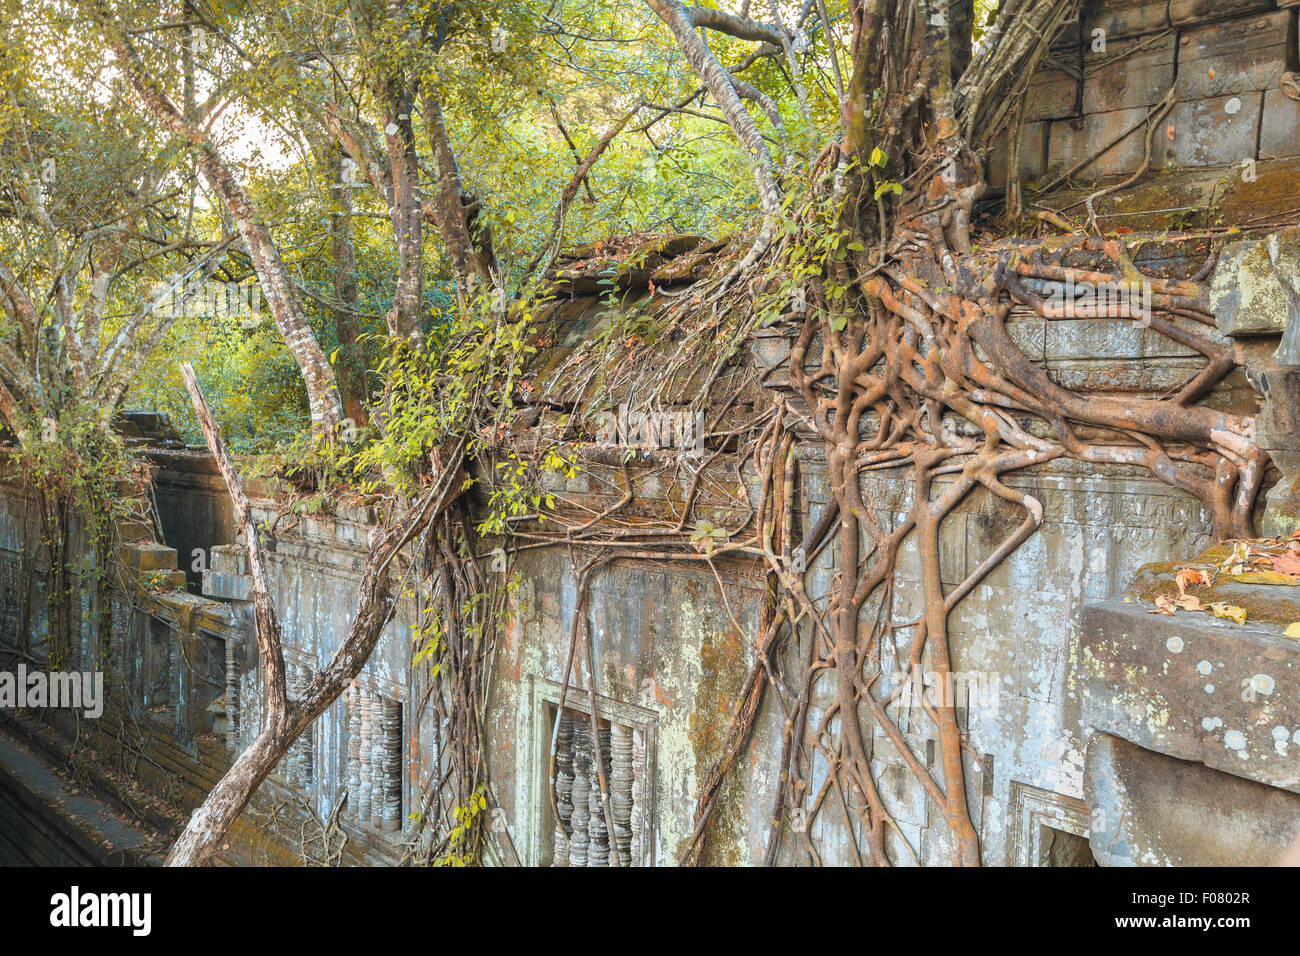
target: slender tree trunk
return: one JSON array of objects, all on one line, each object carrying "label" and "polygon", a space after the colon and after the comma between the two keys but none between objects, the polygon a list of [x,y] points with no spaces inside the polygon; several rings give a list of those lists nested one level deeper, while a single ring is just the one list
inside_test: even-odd
[{"label": "slender tree trunk", "polygon": [[766,216],[771,217],[779,214],[780,196],[770,153],[760,131],[743,105],[733,80],[696,31],[693,17],[707,17],[711,12],[698,7],[688,10],[675,0],[647,0],[648,5],[667,24],[692,67],[718,103],[725,118],[750,156],[754,168],[760,203]]},{"label": "slender tree trunk", "polygon": [[330,437],[344,415],[332,368],[307,322],[301,299],[260,212],[229,164],[223,159],[209,135],[185,119],[145,67],[135,49],[110,20],[105,20],[105,27],[113,32],[116,59],[144,106],[160,125],[192,146],[200,173],[229,210],[248,252],[280,335],[297,362],[307,393],[314,433]]},{"label": "slender tree trunk", "polygon": [[343,152],[338,146],[330,145],[326,149],[331,180],[331,245],[334,297],[343,307],[333,309],[340,359],[336,364],[341,398],[345,415],[359,425],[366,421],[364,403],[367,397],[367,386],[363,361],[357,346],[359,332],[356,311],[359,300],[357,267],[352,225],[352,199],[349,185],[343,179]]},{"label": "slender tree trunk", "polygon": [[417,347],[422,343],[423,284],[422,207],[419,191],[419,167],[411,125],[412,98],[407,90],[396,87],[383,90],[386,102],[384,138],[391,174],[390,214],[397,252],[398,276],[394,302],[388,318],[389,334]]},{"label": "slender tree trunk", "polygon": [[440,100],[434,92],[426,91],[423,96],[423,109],[436,180],[434,205],[431,211],[451,263],[459,301],[462,309],[469,304],[476,289],[492,284],[495,262],[489,244],[476,240],[471,230],[473,211],[467,207],[458,164],[445,123]]},{"label": "slender tree trunk", "polygon": [[240,755],[190,820],[166,859],[167,866],[197,866],[208,862],[263,781],[306,728],[337,699],[364,667],[390,618],[395,600],[389,584],[389,567],[399,550],[462,492],[465,439],[461,439],[443,471],[404,515],[377,530],[362,576],[354,616],[344,640],[325,668],[315,674],[297,702],[288,698],[279,622],[268,586],[265,561],[249,501],[191,366],[187,363],[180,368],[202,431],[231,497],[237,525],[244,540],[253,592],[256,634],[265,683],[265,725],[249,749]]}]

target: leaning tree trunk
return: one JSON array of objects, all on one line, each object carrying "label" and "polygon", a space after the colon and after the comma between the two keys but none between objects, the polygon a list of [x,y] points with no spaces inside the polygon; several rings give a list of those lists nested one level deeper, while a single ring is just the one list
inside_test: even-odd
[{"label": "leaning tree trunk", "polygon": [[462,492],[464,441],[460,441],[447,467],[406,512],[386,526],[376,529],[362,577],[353,620],[339,649],[324,669],[316,673],[297,701],[288,698],[279,621],[269,591],[266,563],[249,501],[191,366],[187,363],[180,368],[202,431],[231,497],[236,522],[245,544],[254,600],[255,629],[265,684],[265,725],[251,746],[243,752],[196,811],[165,860],[168,866],[189,866],[206,864],[258,788],[306,728],[338,698],[366,664],[391,615],[395,600],[389,584],[389,568],[400,549]]}]

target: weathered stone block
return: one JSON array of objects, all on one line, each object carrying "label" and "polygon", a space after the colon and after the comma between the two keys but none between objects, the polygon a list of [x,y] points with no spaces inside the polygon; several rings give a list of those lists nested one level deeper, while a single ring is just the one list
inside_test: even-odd
[{"label": "weathered stone block", "polygon": [[246,552],[242,545],[215,545],[210,550],[210,570],[230,574],[246,574]]},{"label": "weathered stone block", "polygon": [[1021,314],[1012,314],[1006,324],[1008,335],[1026,357],[1032,360],[1042,360],[1045,356],[1045,345],[1047,320],[1040,316]]},{"label": "weathered stone block", "polygon": [[1300,103],[1284,94],[1280,89],[1270,89],[1264,93],[1263,113],[1261,119],[1259,143],[1259,159],[1268,159],[1300,155]]},{"label": "weathered stone block", "polygon": [[950,628],[949,635],[954,670],[963,675],[966,692],[956,705],[967,708],[971,718],[994,724],[1010,707],[1015,697],[1043,701],[1059,698],[1070,628],[1066,623],[1073,620],[1075,608],[1063,596],[995,589],[986,592],[981,585],[980,597],[1008,599],[1012,602],[1036,602],[1040,604],[1039,612],[1045,619],[1063,615],[1058,625],[1049,630],[1041,630],[1041,622],[1031,628],[993,625],[990,629],[963,631]]},{"label": "weathered stone block", "polygon": [[1090,812],[1090,842],[1094,854],[1104,866],[1203,866],[1274,865],[1300,830],[1300,796],[1148,750],[1103,732],[1088,740],[1084,790]]},{"label": "weathered stone block", "polygon": [[140,572],[163,570],[175,570],[177,566],[177,553],[175,549],[155,543],[137,543],[122,548],[120,553],[122,561],[128,568]]},{"label": "weathered stone block", "polygon": [[1227,336],[1277,335],[1284,330],[1288,313],[1286,297],[1274,273],[1265,243],[1258,241],[1244,241],[1223,247],[1211,284],[1210,303],[1215,314],[1217,327]]},{"label": "weathered stone block", "polygon": [[1270,235],[1265,241],[1273,271],[1287,300],[1288,308],[1287,320],[1281,343],[1275,355],[1275,361],[1284,366],[1300,366],[1300,228],[1290,228]]},{"label": "weathered stone block", "polygon": [[897,820],[907,822],[919,827],[927,824],[928,798],[922,788],[916,785],[916,779],[911,770],[900,763],[883,763],[873,762],[873,769],[877,772],[881,796],[890,812]]},{"label": "weathered stone block", "polygon": [[1180,103],[1170,113],[1166,123],[1174,129],[1174,139],[1168,151],[1168,163],[1179,166],[1235,165],[1256,155],[1259,112],[1262,96],[1257,91]]},{"label": "weathered stone block", "polygon": [[1027,84],[1024,102],[1024,118],[1027,122],[1056,119],[1077,115],[1078,79],[1056,69],[1037,72]]},{"label": "weathered stone block", "polygon": [[[1109,589],[1109,542],[1104,534],[1106,506],[1106,494],[1095,494],[1089,499],[1098,519],[1088,524],[1052,523],[1044,525],[985,578],[985,584],[1011,589],[1031,587],[1036,591],[1065,595],[1106,596]],[[989,554],[1019,526],[1022,512],[997,522],[970,520],[968,550],[974,565]],[[1042,498],[1035,488],[1035,498]]]},{"label": "weathered stone block", "polygon": [[1056,319],[1046,324],[1046,360],[1077,359],[1130,359],[1192,356],[1198,353],[1169,339],[1134,320],[1088,319]]},{"label": "weathered stone block", "polygon": [[[1045,122],[1025,122],[1021,128],[1020,143],[1019,172],[1022,181],[1032,180],[1042,175],[1046,168],[1047,140],[1050,123]],[[995,189],[1005,188],[1008,178],[1008,146],[1011,134],[1007,130],[999,137],[991,151],[987,179],[989,186]]]},{"label": "weathered stone block", "polygon": [[1279,11],[1258,16],[1240,19],[1185,31],[1179,40],[1177,97],[1181,100],[1193,100],[1263,91],[1277,86],[1286,66],[1287,38],[1290,14]]},{"label": "weathered stone block", "polygon": [[1300,793],[1300,644],[1283,636],[1278,625],[1235,625],[1207,614],[1180,613],[1173,617],[1152,615],[1144,605],[1114,600],[1086,606],[1083,615],[1083,632],[1075,674],[1082,693],[1082,716],[1088,725],[1152,750]]},{"label": "weathered stone block", "polygon": [[251,601],[253,597],[251,576],[209,570],[202,573],[202,592],[207,597],[223,600],[238,601]]},{"label": "weathered stone block", "polygon": [[[1050,135],[1048,165],[1055,172],[1070,168],[1090,157],[1103,146],[1123,135],[1121,139],[1083,167],[1078,174],[1084,177],[1131,173],[1141,166],[1145,152],[1145,126],[1143,122],[1148,112],[1147,108],[1139,107],[1084,116],[1079,129],[1075,129],[1073,121],[1057,121],[1052,123]],[[1157,136],[1153,145],[1152,167],[1162,165],[1165,140]]]},{"label": "weathered stone block", "polygon": [[152,541],[154,534],[154,529],[151,524],[132,520],[117,521],[116,530],[120,540],[131,542]]},{"label": "weathered stone block", "polygon": [[1261,448],[1272,453],[1294,451],[1300,442],[1300,368],[1286,366],[1257,370],[1256,381],[1265,401],[1256,420],[1257,430],[1257,440]]},{"label": "weathered stone block", "polygon": [[1083,113],[1090,114],[1157,104],[1166,93],[1174,81],[1176,41],[1171,34],[1163,37],[1137,39],[1108,44],[1106,53],[1090,53],[1085,56],[1085,77],[1083,93]]},{"label": "weathered stone block", "polygon": [[[1221,0],[1173,0],[1169,4],[1169,19],[1175,25],[1180,26],[1241,16],[1272,10],[1275,5],[1272,0],[1236,0],[1230,3],[1225,3]],[[1300,3],[1300,0],[1280,0],[1275,6],[1286,6],[1290,2]]]},{"label": "weathered stone block", "polygon": [[1078,391],[1143,392],[1161,392],[1179,387],[1205,363],[1196,359],[1135,359],[1125,360],[1065,359],[1047,361],[1044,366],[1050,379],[1063,387]]},{"label": "weathered stone block", "polygon": [[756,360],[761,368],[775,368],[786,362],[791,348],[791,342],[789,337],[778,330],[772,329],[760,329],[755,333],[751,349]]},{"label": "weathered stone block", "polygon": [[1091,38],[1095,29],[1104,29],[1108,44],[1112,40],[1156,31],[1168,27],[1167,9],[1169,5],[1167,0],[1099,0],[1099,2],[1089,3],[1084,13],[1083,31],[1085,38]]},{"label": "weathered stone block", "polygon": [[[1037,647],[1053,645],[1063,648],[1075,626],[1077,603],[1070,595],[1038,590],[1034,582],[1022,579],[1012,587],[1002,587],[985,584],[978,585],[970,598],[958,604],[950,618],[950,633],[961,636],[973,648],[977,642],[995,641],[994,634],[1019,643],[1027,641]],[[992,667],[1010,673],[1021,664],[1015,652],[1002,657],[1007,663],[1006,667]],[[992,666],[993,658],[986,661]]]}]

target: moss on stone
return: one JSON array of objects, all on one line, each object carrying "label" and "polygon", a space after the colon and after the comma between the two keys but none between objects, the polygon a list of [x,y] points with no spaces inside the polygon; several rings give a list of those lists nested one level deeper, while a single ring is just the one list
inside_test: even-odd
[{"label": "moss on stone", "polygon": [[[1285,626],[1300,619],[1300,587],[1293,588],[1286,585],[1246,585],[1218,575],[1209,587],[1187,586],[1186,593],[1197,598],[1205,606],[1214,603],[1225,603],[1243,608],[1246,612],[1246,625],[1265,623]],[[1190,560],[1148,564],[1141,568],[1129,589],[1131,595],[1143,601],[1154,604],[1161,597],[1177,598],[1179,594],[1176,578],[1178,571],[1186,567],[1212,569],[1231,556],[1232,546],[1217,543]],[[1177,611],[1176,614],[1213,612],[1191,612]]]}]

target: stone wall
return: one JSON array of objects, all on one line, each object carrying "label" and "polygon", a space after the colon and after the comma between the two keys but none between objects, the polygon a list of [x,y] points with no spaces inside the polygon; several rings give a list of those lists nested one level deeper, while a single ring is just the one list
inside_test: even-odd
[{"label": "stone wall", "polygon": [[[729,606],[724,606],[713,576],[706,571],[616,563],[594,574],[589,585],[587,619],[597,665],[596,688],[599,716],[634,731],[640,746],[634,774],[645,784],[639,800],[638,865],[672,865],[690,833],[699,786],[720,749],[738,690],[753,659],[751,641],[757,627],[758,579],[741,568],[720,567]],[[519,616],[500,651],[488,726],[493,774],[514,848],[526,863],[545,864],[555,860],[555,826],[547,793],[548,756],[568,653],[576,596],[575,579],[563,549],[530,552],[520,560]],[[767,833],[763,818],[770,810],[780,738],[767,728],[759,733],[738,780],[723,789],[711,862],[745,864],[760,858]],[[590,711],[590,681],[581,657],[564,706],[584,720]],[[731,623],[732,614],[743,628],[739,633]]]},{"label": "stone wall", "polygon": [[[967,760],[967,786],[986,864],[1034,863],[1044,814],[1055,831],[1082,835],[1088,818],[1083,808],[1085,751],[1090,729],[1081,717],[1079,693],[1068,677],[1078,654],[1084,605],[1117,593],[1142,565],[1196,552],[1208,541],[1209,520],[1200,503],[1143,474],[1074,467],[1013,476],[1012,483],[1044,502],[1045,525],[955,611],[951,630],[955,671],[988,675],[999,684],[996,707],[961,709],[974,755]],[[672,863],[687,837],[700,782],[718,753],[752,654],[761,577],[758,568],[721,567],[726,604],[708,571],[618,562],[592,576],[586,622],[594,637],[599,709],[602,717],[644,730],[652,787],[646,798],[646,818],[654,836],[643,862]],[[571,637],[576,591],[568,554],[561,548],[521,554],[517,619],[499,656],[491,723],[493,773],[516,850],[530,864],[553,860],[554,823],[547,794],[547,758]],[[769,831],[785,719],[770,698],[754,735],[721,796],[707,859],[720,863],[756,863],[762,859]],[[946,824],[924,797],[894,746],[877,731],[872,742],[884,798],[898,828],[889,837],[894,859],[942,865],[950,860]],[[966,500],[940,529],[948,584],[963,578],[1021,519],[1001,502],[979,493]],[[894,601],[895,646],[884,653],[888,674],[905,658],[921,595],[915,552],[903,553]],[[830,800],[813,827],[825,864],[851,864],[854,858],[837,804]],[[867,488],[886,526],[908,507],[906,484],[886,473]],[[815,454],[800,461],[807,522],[828,500],[824,464]],[[925,721],[897,706],[890,711],[940,778]],[[599,477],[583,477],[565,492],[593,509],[608,507]],[[815,601],[827,594],[836,560],[833,547],[813,567],[808,593]],[[590,685],[580,657],[568,704],[585,715]],[[818,683],[813,718],[834,701],[833,679]],[[788,840],[781,861],[803,862],[795,841]],[[634,481],[639,500],[654,491]]]},{"label": "stone wall", "polygon": [[[1294,2],[1267,0],[1104,0],[1085,4],[1082,16],[1052,51],[1046,64],[1029,80],[1020,131],[1020,176],[1026,182],[1054,180],[1067,172],[1087,181],[1135,173],[1148,160],[1148,118],[1155,125],[1149,155],[1150,169],[1240,166],[1245,160],[1265,161],[1300,155],[1300,103],[1283,93],[1283,75],[1297,69]],[[1000,188],[1006,181],[1005,157],[994,155],[989,183]],[[1168,95],[1170,108],[1157,110]]]},{"label": "stone wall", "polygon": [[[1081,831],[1087,725],[1069,675],[1078,655],[1083,605],[1118,593],[1141,565],[1197,552],[1210,525],[1199,503],[1140,473],[1074,466],[1012,476],[1012,481],[1044,502],[1044,526],[958,608],[951,627],[955,670],[997,675],[997,707],[968,709],[968,788],[987,863],[1035,862],[1046,833]],[[717,755],[753,652],[762,570],[742,563],[719,564],[726,598],[708,569],[615,561],[592,576],[587,615],[594,653],[599,714],[627,731],[634,742],[638,863],[672,864],[688,835],[700,782]],[[257,727],[260,673],[248,624],[247,589],[238,548],[213,547],[199,596],[182,591],[116,594],[113,611],[117,702],[144,728],[145,752],[161,762],[187,787],[181,806],[194,805]],[[310,818],[325,822],[337,808],[355,860],[396,860],[409,813],[432,762],[433,728],[409,715],[421,687],[409,664],[408,628],[417,608],[410,604],[398,615],[357,685],[367,700],[393,700],[401,716],[399,805],[384,813],[383,740],[373,713],[366,718],[370,746],[361,754],[357,698],[339,701],[322,717],[264,788],[256,809],[263,820],[275,804],[304,805],[272,830],[279,860],[303,856],[295,830]],[[555,547],[520,553],[517,615],[498,652],[487,728],[493,779],[502,813],[493,821],[497,861],[551,862],[556,850],[546,778],[556,707],[569,653],[576,593],[568,553]],[[269,564],[293,681],[327,658],[346,629],[364,556],[368,514],[280,520]],[[722,793],[708,860],[749,865],[762,859],[769,830],[784,720],[769,700],[756,733]],[[872,742],[885,799],[898,827],[889,837],[896,860],[947,863],[946,826],[926,801],[891,744],[877,734]],[[1020,520],[1006,506],[983,495],[971,495],[940,529],[948,581],[964,576]],[[914,554],[903,553],[893,613],[899,628],[885,671],[903,656],[920,594]],[[22,497],[9,485],[0,496],[0,568],[10,575],[33,544],[22,539]],[[608,508],[615,482],[594,463],[566,485],[566,498],[594,509]],[[853,857],[840,812],[831,806],[814,825],[825,863],[851,863]],[[886,472],[867,488],[885,524],[908,507],[907,486]],[[800,462],[807,522],[828,499],[824,466],[815,454]],[[664,487],[655,468],[633,465],[638,500],[679,504],[686,487]],[[581,719],[590,711],[590,681],[580,656],[565,706]],[[175,565],[175,551],[147,543],[133,546],[136,566]],[[934,755],[922,722],[896,708],[895,715],[920,754]],[[836,559],[832,548],[812,568],[810,595],[825,595]],[[163,487],[172,470],[161,469],[159,496],[183,508],[195,485]],[[371,768],[367,798],[351,770],[360,762]],[[110,711],[102,728],[113,738],[127,722]],[[834,693],[828,681],[818,688],[817,708],[827,707]],[[782,862],[800,862],[796,843],[787,840]],[[275,521],[275,503],[259,501],[260,518]]]},{"label": "stone wall", "polygon": [[[110,623],[102,644],[98,640],[97,592],[82,542],[74,545],[79,641],[69,668],[105,673],[107,703],[101,718],[78,720],[68,711],[42,712],[66,758],[76,745],[91,768],[122,770],[147,791],[163,798],[176,819],[159,818],[153,825],[165,835],[204,799],[239,751],[255,737],[260,717],[261,676],[240,552],[221,529],[233,527],[228,499],[217,497],[209,479],[213,463],[195,451],[154,452],[154,497],[160,504],[159,524],[176,530],[185,547],[202,553],[201,594],[189,593],[176,548],[142,537],[124,542],[108,593]],[[392,863],[399,859],[411,790],[419,772],[417,743],[400,737],[409,696],[408,636],[411,607],[393,622],[349,697],[322,716],[262,787],[227,857],[244,862],[325,862],[335,850],[343,862]],[[307,672],[339,643],[350,619],[368,528],[346,519],[312,520],[286,539],[268,563],[282,622],[292,695]],[[11,671],[13,661],[45,657],[46,615],[34,504],[15,484],[0,482],[0,570],[6,627],[0,633],[0,665]],[[348,780],[348,737],[366,740],[365,818],[359,815],[361,780]],[[348,719],[361,699],[377,708],[373,720],[349,733]],[[383,699],[390,700],[386,715],[398,714],[398,739],[385,738]],[[26,652],[18,636],[18,621],[29,622]],[[143,536],[149,529],[137,526],[118,531]],[[264,519],[273,520],[274,503],[267,501]]]}]

